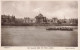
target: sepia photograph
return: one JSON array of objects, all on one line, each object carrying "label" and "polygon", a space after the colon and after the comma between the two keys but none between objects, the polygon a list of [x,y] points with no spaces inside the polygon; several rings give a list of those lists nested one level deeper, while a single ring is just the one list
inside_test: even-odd
[{"label": "sepia photograph", "polygon": [[1,1],[1,47],[6,46],[44,46],[59,47],[78,47],[78,1]]}]

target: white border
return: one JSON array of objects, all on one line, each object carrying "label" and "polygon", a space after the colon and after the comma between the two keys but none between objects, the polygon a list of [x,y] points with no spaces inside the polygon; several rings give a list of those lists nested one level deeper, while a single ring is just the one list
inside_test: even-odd
[{"label": "white border", "polygon": [[[29,47],[26,47],[26,46],[7,46],[7,47],[2,47],[0,46],[0,50],[80,50],[79,46],[80,47],[80,40],[79,39],[80,38],[80,34],[79,33],[80,31],[79,30],[80,30],[80,25],[79,24],[80,24],[79,20],[80,21],[79,19],[80,19],[79,16],[80,16],[80,12],[79,11],[80,11],[80,1],[79,0],[2,0],[0,1],[0,15],[1,15],[1,1],[78,1],[78,47],[50,47],[48,48],[48,47],[37,47],[37,46],[34,47],[34,46],[29,46]],[[0,24],[0,30],[1,30],[1,24]],[[1,18],[0,18],[0,22],[1,22]],[[1,37],[1,33],[0,33],[0,37]],[[0,40],[1,43],[1,40]],[[1,31],[0,31],[1,32]],[[0,38],[1,39],[1,38]]]}]

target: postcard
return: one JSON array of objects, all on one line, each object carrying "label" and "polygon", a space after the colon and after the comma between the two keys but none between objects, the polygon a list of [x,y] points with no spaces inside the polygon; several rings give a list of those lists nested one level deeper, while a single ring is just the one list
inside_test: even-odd
[{"label": "postcard", "polygon": [[63,50],[79,50],[79,1],[77,0],[63,0],[65,1],[61,0],[43,0],[45,1],[41,0],[10,0],[12,1],[8,0],[2,0],[1,3],[0,10],[1,8],[1,28],[0,26],[1,30],[1,50],[5,50],[7,49],[14,50],[14,47],[17,50],[17,49],[21,50],[25,49],[26,50],[31,49],[35,49],[33,50],[38,49],[36,50],[41,49],[39,50],[43,49],[46,50],[44,49]]}]

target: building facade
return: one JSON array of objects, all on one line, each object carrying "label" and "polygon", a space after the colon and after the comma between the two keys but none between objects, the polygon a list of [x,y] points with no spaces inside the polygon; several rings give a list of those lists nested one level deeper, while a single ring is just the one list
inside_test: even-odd
[{"label": "building facade", "polygon": [[27,24],[31,23],[35,23],[35,19],[29,18],[30,17],[25,17],[24,19],[24,23],[28,23]]},{"label": "building facade", "polygon": [[4,24],[15,24],[15,16],[3,15],[1,15],[1,22],[2,26]]},{"label": "building facade", "polygon": [[45,23],[47,23],[47,21],[46,17],[45,17],[41,14],[40,14],[34,18],[36,18],[36,23],[40,24]]}]

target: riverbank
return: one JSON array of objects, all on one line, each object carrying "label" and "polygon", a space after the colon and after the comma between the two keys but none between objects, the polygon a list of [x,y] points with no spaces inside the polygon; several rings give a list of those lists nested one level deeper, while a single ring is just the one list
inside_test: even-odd
[{"label": "riverbank", "polygon": [[35,23],[31,23],[29,24],[0,24],[3,26],[78,26],[78,24],[39,24]]}]

